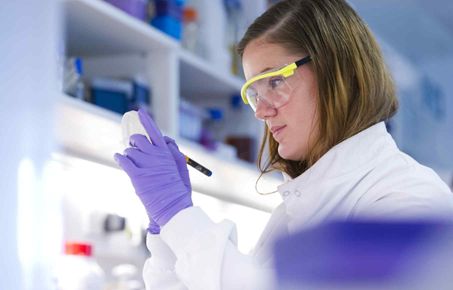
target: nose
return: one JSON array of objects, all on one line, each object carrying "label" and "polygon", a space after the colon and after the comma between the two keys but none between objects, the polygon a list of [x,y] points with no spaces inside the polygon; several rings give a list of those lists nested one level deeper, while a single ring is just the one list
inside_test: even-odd
[{"label": "nose", "polygon": [[276,115],[277,111],[271,104],[266,101],[262,99],[258,99],[257,102],[256,107],[255,116],[257,119],[264,120],[268,118]]}]

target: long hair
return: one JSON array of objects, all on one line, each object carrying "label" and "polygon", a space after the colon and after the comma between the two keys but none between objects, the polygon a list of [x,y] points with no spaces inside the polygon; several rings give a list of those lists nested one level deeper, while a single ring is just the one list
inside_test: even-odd
[{"label": "long hair", "polygon": [[[304,160],[296,161],[286,160],[279,156],[277,149],[278,145],[266,125],[258,157],[258,166],[263,174],[273,170],[280,170],[294,178],[307,170],[331,148],[346,139],[369,127],[394,115],[398,107],[393,81],[384,62],[379,46],[367,26],[345,0],[285,0],[274,5],[252,23],[237,46],[238,53],[242,57],[246,46],[252,41],[258,39],[283,46],[289,53],[309,54],[312,59],[311,65],[316,76],[318,86],[317,91],[317,109],[319,114],[318,129],[319,134]],[[265,147],[269,149],[269,158],[263,163]]]}]

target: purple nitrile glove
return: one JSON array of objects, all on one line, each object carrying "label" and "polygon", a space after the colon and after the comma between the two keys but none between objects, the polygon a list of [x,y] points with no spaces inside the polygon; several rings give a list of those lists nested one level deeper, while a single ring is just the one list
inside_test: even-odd
[{"label": "purple nitrile glove", "polygon": [[[143,135],[135,135],[131,136],[130,141],[132,147],[127,148],[123,155],[116,153],[114,157],[116,161],[129,176],[137,194],[145,207],[149,218],[161,227],[167,223],[172,217],[182,210],[193,205],[191,198],[191,188],[184,157],[179,151],[174,141],[169,138],[164,137],[149,115],[143,110],[139,110],[138,114],[141,122],[152,142],[152,143]],[[184,158],[184,164],[181,163]]]},{"label": "purple nitrile glove", "polygon": [[[177,146],[175,141],[170,137],[164,136],[164,139],[170,150],[174,159],[175,159],[178,169],[180,175],[184,183],[191,193],[191,185],[185,157],[179,150]],[[160,227],[151,217],[149,224],[148,231],[152,234],[160,234]]]},{"label": "purple nitrile glove", "polygon": [[160,234],[160,226],[152,219],[151,218],[148,226],[148,232],[154,235],[156,235]]},{"label": "purple nitrile glove", "polygon": [[167,136],[164,136],[164,139],[167,145],[170,150],[175,161],[180,175],[186,188],[191,192],[192,191],[190,179],[185,155],[180,152],[175,140]]}]

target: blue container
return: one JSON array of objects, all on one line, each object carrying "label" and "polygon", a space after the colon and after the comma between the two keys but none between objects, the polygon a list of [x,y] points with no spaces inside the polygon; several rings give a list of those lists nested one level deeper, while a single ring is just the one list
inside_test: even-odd
[{"label": "blue container", "polygon": [[117,80],[111,79],[96,79],[92,81],[91,96],[91,102],[94,104],[104,108],[118,113],[123,114],[129,110],[129,104],[131,100],[133,87],[132,82],[128,81]]},{"label": "blue container", "polygon": [[146,85],[140,82],[134,80],[133,85],[133,92],[132,97],[130,101],[129,108],[129,110],[137,110],[141,108],[144,108],[149,109],[151,101],[151,95],[150,88]]},{"label": "blue container", "polygon": [[178,20],[182,20],[183,10],[183,5],[175,2],[177,1],[167,1],[157,0],[159,1],[155,1],[155,15],[156,17],[163,16],[169,16],[178,19]]},{"label": "blue container", "polygon": [[151,24],[158,29],[171,36],[178,40],[181,40],[182,34],[182,21],[170,16],[158,16],[153,19],[152,18]]},{"label": "blue container", "polygon": [[100,89],[92,89],[93,103],[99,106],[104,108],[118,113],[123,114],[128,111],[128,101],[127,96],[120,92],[109,91]]}]

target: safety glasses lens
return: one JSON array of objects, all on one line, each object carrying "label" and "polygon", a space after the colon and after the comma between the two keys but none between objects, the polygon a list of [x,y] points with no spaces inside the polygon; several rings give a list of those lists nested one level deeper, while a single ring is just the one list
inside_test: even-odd
[{"label": "safety glasses lens", "polygon": [[246,96],[249,103],[253,110],[255,111],[259,103],[263,103],[268,106],[278,108],[284,105],[289,101],[289,97],[292,90],[286,78],[280,75],[276,76],[271,76],[266,78],[260,79],[250,84],[246,90]]}]

